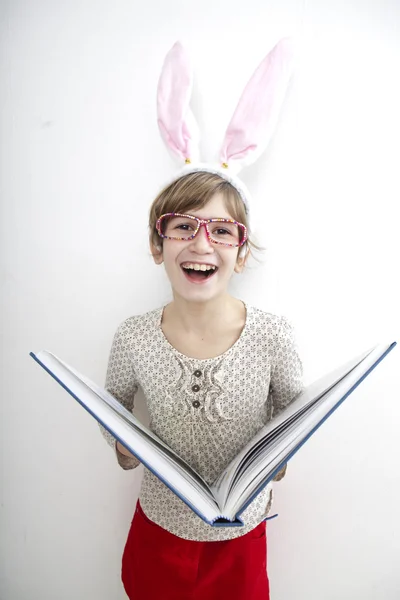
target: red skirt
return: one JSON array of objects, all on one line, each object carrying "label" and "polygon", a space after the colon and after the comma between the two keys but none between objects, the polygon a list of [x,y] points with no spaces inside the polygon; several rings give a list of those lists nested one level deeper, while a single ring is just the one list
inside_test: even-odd
[{"label": "red skirt", "polygon": [[266,566],[266,525],[265,521],[245,535],[226,541],[210,541],[204,542],[187,540],[174,535],[159,526],[148,518],[143,511],[138,500],[122,558],[122,582],[130,600],[219,600],[226,598],[230,600],[269,600],[269,584]]}]

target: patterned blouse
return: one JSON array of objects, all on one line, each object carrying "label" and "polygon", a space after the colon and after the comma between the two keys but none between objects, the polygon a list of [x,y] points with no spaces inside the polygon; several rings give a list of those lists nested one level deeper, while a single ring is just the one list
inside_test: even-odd
[{"label": "patterned blouse", "polygon": [[[150,428],[210,484],[214,481],[248,441],[302,391],[302,363],[298,353],[292,326],[286,318],[269,313],[244,303],[246,310],[246,321],[240,337],[227,351],[217,357],[206,359],[189,358],[175,349],[166,338],[161,327],[163,307],[127,319],[118,327],[112,344],[107,371],[105,388],[129,410],[133,409],[135,395],[140,385],[144,393],[150,417]],[[268,516],[272,502],[272,484],[268,484],[241,515],[245,523],[243,527],[211,527],[198,516],[163,483],[145,467],[139,499],[144,512],[151,520],[170,532],[182,538],[199,541],[227,540],[246,534]],[[115,448],[116,439],[100,424],[101,433],[115,450],[118,462],[123,469],[134,469],[139,463],[136,458],[126,457]]]}]

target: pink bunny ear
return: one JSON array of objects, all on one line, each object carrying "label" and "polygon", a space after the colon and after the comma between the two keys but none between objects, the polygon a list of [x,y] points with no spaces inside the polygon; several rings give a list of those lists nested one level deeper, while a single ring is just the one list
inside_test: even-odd
[{"label": "pink bunny ear", "polygon": [[166,56],[159,80],[157,94],[157,103],[158,123],[161,135],[167,147],[178,157],[189,162],[197,157],[198,135],[198,128],[189,106],[193,80],[192,71],[187,54],[180,42],[176,42]]},{"label": "pink bunny ear", "polygon": [[236,173],[245,165],[252,164],[266,148],[273,133],[285,95],[292,71],[293,57],[292,45],[288,38],[283,38],[269,53],[255,71],[244,90],[226,132],[220,155],[222,164]]}]

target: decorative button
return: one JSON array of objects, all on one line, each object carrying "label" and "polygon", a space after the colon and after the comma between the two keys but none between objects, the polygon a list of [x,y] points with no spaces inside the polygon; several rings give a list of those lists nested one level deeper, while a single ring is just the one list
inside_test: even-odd
[{"label": "decorative button", "polygon": [[193,401],[192,405],[194,406],[192,407],[198,408],[200,405],[200,403],[197,399],[196,401]]},{"label": "decorative button", "polygon": [[200,390],[200,386],[196,384],[192,386],[192,391],[197,392]]},{"label": "decorative button", "polygon": [[203,373],[199,370],[197,370],[194,372],[194,376],[196,377],[200,377],[202,374]]}]

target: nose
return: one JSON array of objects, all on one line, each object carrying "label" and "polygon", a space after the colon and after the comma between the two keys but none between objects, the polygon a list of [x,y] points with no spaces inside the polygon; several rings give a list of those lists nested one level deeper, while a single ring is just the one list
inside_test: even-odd
[{"label": "nose", "polygon": [[207,235],[206,226],[204,223],[202,223],[196,235],[190,242],[191,246],[196,250],[202,252],[209,251],[213,251],[213,244],[209,240]]}]

